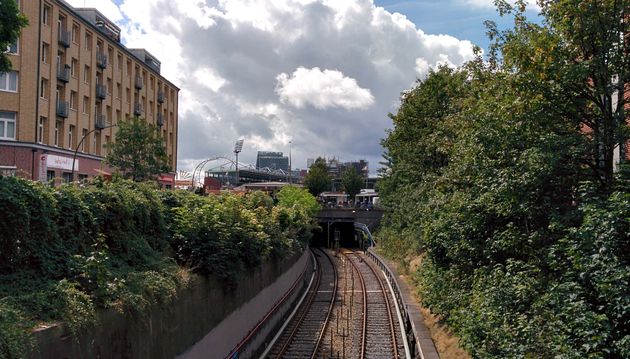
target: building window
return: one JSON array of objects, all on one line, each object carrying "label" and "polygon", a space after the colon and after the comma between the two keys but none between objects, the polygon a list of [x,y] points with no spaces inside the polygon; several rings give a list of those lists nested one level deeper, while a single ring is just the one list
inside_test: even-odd
[{"label": "building window", "polygon": [[0,139],[7,140],[15,140],[16,113],[15,112],[0,111]]},{"label": "building window", "polygon": [[42,116],[41,118],[40,116],[38,123],[37,142],[39,143],[43,143],[44,141],[44,132],[46,120],[46,118]]},{"label": "building window", "polygon": [[130,89],[128,88],[126,88],[126,102],[129,103],[131,102],[131,98]]},{"label": "building window", "polygon": [[19,52],[19,38],[14,42],[12,43],[7,45],[7,50],[5,51],[9,54],[12,54],[17,55]]},{"label": "building window", "polygon": [[117,83],[116,90],[116,97],[119,101],[122,97],[122,85],[119,83]]},{"label": "building window", "polygon": [[117,58],[117,64],[118,70],[122,72],[123,66],[123,57],[121,53],[118,53]]},{"label": "building window", "polygon": [[91,51],[92,45],[92,37],[91,33],[87,32],[86,31],[84,38],[84,48],[89,51]]},{"label": "building window", "polygon": [[69,101],[70,109],[75,110],[77,109],[77,94],[76,92],[71,90],[70,93],[70,99]]},{"label": "building window", "polygon": [[51,10],[50,6],[46,5],[45,4],[43,8],[42,21],[44,25],[49,25],[51,20],[50,18],[51,14]]},{"label": "building window", "polygon": [[127,63],[127,76],[130,77],[131,77],[132,68],[132,64],[130,60],[128,60]]},{"label": "building window", "polygon": [[85,96],[83,98],[82,110],[83,114],[88,114],[89,106],[89,97]]},{"label": "building window", "polygon": [[82,136],[83,142],[81,142],[81,152],[85,152],[86,150],[86,144],[87,140],[86,137],[88,133],[88,130],[86,129],[82,129]]},{"label": "building window", "polygon": [[77,24],[73,24],[72,26],[71,33],[71,39],[74,44],[78,44],[79,30],[79,28]]},{"label": "building window", "polygon": [[84,83],[89,84],[91,75],[90,72],[90,67],[87,65],[85,65],[84,68],[83,79]]},{"label": "building window", "polygon": [[40,83],[40,97],[44,99],[47,99],[48,97],[48,80],[44,78],[41,78]]},{"label": "building window", "polygon": [[48,170],[47,173],[47,181],[49,182],[54,180],[55,178],[55,171],[53,170]]},{"label": "building window", "polygon": [[49,61],[49,44],[48,44],[44,42],[42,44],[41,61],[44,63],[48,63]]},{"label": "building window", "polygon": [[106,135],[105,138],[105,143],[106,153],[109,154],[110,152],[110,136]]},{"label": "building window", "polygon": [[70,125],[69,127],[68,134],[68,148],[73,149],[74,147],[74,141],[73,143],[74,137],[73,138],[74,133],[74,129],[75,127],[74,125]]},{"label": "building window", "polygon": [[68,172],[63,172],[62,175],[63,181],[64,183],[68,183],[72,181],[72,173]]},{"label": "building window", "polygon": [[78,63],[77,59],[73,58],[71,60],[71,75],[73,78],[77,78],[77,69]]},{"label": "building window", "polygon": [[14,71],[0,73],[0,91],[17,92],[18,88],[18,73]]},{"label": "building window", "polygon": [[54,140],[54,146],[59,146],[60,144],[61,127],[62,125],[61,121],[57,120],[55,123]]}]

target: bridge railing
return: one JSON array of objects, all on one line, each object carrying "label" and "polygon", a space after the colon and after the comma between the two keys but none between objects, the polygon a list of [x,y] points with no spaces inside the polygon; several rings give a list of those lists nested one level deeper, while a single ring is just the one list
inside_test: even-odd
[{"label": "bridge railing", "polygon": [[417,332],[411,319],[409,313],[408,305],[405,301],[397,281],[396,276],[383,261],[374,251],[371,246],[366,252],[366,255],[375,262],[384,273],[391,285],[393,290],[393,294],[401,311],[401,315],[406,338],[409,345],[409,349],[411,354],[411,358],[424,358],[419,344],[420,342],[416,334]]}]

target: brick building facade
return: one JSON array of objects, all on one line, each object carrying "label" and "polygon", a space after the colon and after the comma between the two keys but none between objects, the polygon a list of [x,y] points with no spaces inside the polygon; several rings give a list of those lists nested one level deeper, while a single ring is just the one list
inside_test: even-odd
[{"label": "brick building facade", "polygon": [[22,30],[19,40],[9,48],[8,54],[14,70],[0,75],[0,174],[13,175],[44,181],[54,179],[58,182],[72,179],[73,155],[78,150],[74,168],[74,178],[79,179],[112,172],[103,162],[108,150],[106,145],[115,140],[118,120],[138,116],[157,126],[165,142],[172,173],[161,175],[161,181],[167,185],[173,185],[177,161],[178,97],[179,89],[160,74],[161,63],[145,49],[129,49],[120,42],[120,29],[95,9],[74,8],[62,0],[31,0],[18,2],[22,13],[29,19],[29,25]]}]

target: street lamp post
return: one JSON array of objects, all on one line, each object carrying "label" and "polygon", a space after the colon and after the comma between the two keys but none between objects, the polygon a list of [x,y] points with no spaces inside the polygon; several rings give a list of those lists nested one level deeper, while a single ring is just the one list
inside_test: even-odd
[{"label": "street lamp post", "polygon": [[239,180],[239,176],[238,159],[238,155],[242,150],[244,140],[242,139],[238,139],[235,144],[234,151],[236,158],[235,169],[236,167],[236,181],[235,186],[238,187],[240,181]]},{"label": "street lamp post", "polygon": [[74,152],[73,157],[72,165],[71,178],[71,182],[74,182],[75,166],[76,159],[78,152],[79,149],[86,138],[92,133],[98,130],[101,130],[118,126],[117,124],[110,124],[112,125],[108,125],[101,128],[95,128],[86,133],[81,139],[79,143],[77,145]]},{"label": "street lamp post", "polygon": [[292,168],[291,157],[291,153],[292,141],[289,141],[289,184],[293,183],[292,182]]}]

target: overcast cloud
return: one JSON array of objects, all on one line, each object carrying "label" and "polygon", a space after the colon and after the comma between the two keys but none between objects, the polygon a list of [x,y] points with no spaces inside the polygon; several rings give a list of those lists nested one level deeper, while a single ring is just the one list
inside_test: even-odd
[{"label": "overcast cloud", "polygon": [[444,34],[426,34],[404,16],[374,5],[373,0],[122,0],[115,3],[110,0],[70,0],[74,6],[94,6],[123,28],[123,40],[128,47],[143,47],[161,60],[163,75],[180,88],[179,139],[178,170],[190,170],[203,158],[230,154],[235,140],[243,137],[245,144],[239,160],[254,164],[257,150],[287,151],[292,140],[293,168],[306,168],[306,159],[319,156],[338,157],[344,160],[368,159],[373,174],[383,153],[379,143],[392,123],[386,115],[397,110],[399,94],[412,86],[416,78],[421,77],[438,64],[458,65],[472,58],[472,44]]}]

